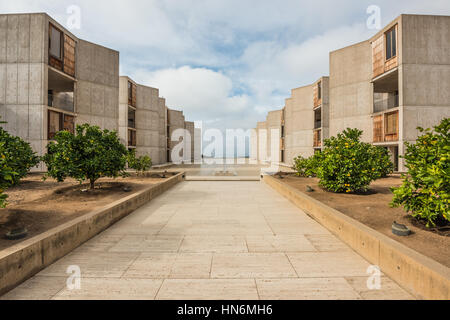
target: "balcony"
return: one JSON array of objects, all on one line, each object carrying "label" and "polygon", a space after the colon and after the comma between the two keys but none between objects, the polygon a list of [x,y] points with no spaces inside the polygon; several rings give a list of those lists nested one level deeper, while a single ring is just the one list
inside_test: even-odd
[{"label": "balcony", "polygon": [[391,95],[386,99],[381,100],[377,101],[374,102],[374,113],[378,113],[393,109],[399,107],[399,96],[400,95],[396,94],[395,95]]},{"label": "balcony", "polygon": [[74,112],[74,97],[73,92],[65,92],[53,93],[51,90],[48,94],[48,106],[54,108],[69,112]]}]

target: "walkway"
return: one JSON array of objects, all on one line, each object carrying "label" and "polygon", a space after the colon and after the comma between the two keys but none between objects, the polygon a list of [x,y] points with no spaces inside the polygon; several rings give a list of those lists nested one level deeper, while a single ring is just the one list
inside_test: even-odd
[{"label": "walkway", "polygon": [[[370,291],[367,287],[367,271],[369,264],[300,210],[267,186],[259,182],[184,182],[129,216],[3,297],[9,299],[247,299],[403,299],[413,298],[389,279],[382,277],[382,290]],[[81,267],[81,290],[67,290],[67,268],[74,265]]]}]

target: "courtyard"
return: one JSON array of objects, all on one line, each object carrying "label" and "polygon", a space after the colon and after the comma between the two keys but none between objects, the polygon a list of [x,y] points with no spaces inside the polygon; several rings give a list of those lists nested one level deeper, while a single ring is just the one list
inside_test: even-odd
[{"label": "courtyard", "polygon": [[[217,300],[338,299],[352,300],[371,299],[414,299],[409,294],[389,278],[382,275],[380,290],[369,290],[367,284],[369,263],[301,210],[262,182],[252,181],[187,181],[179,184],[139,209],[5,295],[0,299],[96,299]],[[70,268],[76,266],[80,271],[80,287],[72,290],[67,286]]]}]

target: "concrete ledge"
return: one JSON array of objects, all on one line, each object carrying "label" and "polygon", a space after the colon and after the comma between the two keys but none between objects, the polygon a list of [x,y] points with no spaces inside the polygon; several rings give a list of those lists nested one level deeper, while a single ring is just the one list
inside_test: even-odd
[{"label": "concrete ledge", "polygon": [[311,216],[352,248],[372,264],[378,265],[385,274],[418,298],[434,300],[450,300],[450,269],[434,260],[429,258],[373,229],[316,200],[271,176],[265,176],[263,181],[277,191]]},{"label": "concrete ledge", "polygon": [[145,189],[113,203],[105,207],[82,216],[14,246],[0,251],[0,295],[4,294],[72,251],[84,243],[134,211],[138,208],[160,195],[175,185],[184,180],[184,173],[179,173],[165,181]]}]

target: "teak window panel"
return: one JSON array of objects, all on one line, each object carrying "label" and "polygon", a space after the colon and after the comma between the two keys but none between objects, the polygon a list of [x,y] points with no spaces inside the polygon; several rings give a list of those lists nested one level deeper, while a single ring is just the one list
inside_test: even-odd
[{"label": "teak window panel", "polygon": [[76,41],[67,35],[52,24],[50,22],[49,27],[49,65],[71,76],[75,77],[76,63]]},{"label": "teak window panel", "polygon": [[60,61],[62,61],[63,57],[63,35],[62,31],[61,31],[51,24],[49,26],[49,55],[54,58]]},{"label": "teak window panel", "polygon": [[398,111],[396,111],[374,117],[373,128],[373,143],[393,142],[398,141],[399,137],[399,115]]},{"label": "teak window panel", "polygon": [[64,35],[64,72],[72,76],[75,76],[75,69],[76,63],[75,65],[76,55],[76,43],[73,39],[66,35]]},{"label": "teak window panel", "polygon": [[374,117],[374,123],[373,128],[374,132],[373,133],[374,139],[373,139],[375,143],[382,142],[384,141],[383,134],[383,116],[381,115],[379,116]]},{"label": "teak window panel", "polygon": [[128,104],[131,106],[136,107],[136,95],[137,89],[136,85],[130,82],[128,82]]},{"label": "teak window panel", "polygon": [[322,85],[320,81],[315,87],[314,85],[314,96],[313,107],[316,108],[322,105],[322,93],[323,95]]},{"label": "teak window panel", "polygon": [[321,130],[318,130],[314,131],[314,147],[322,147],[322,134]]},{"label": "teak window panel", "polygon": [[385,33],[376,40],[372,42],[372,48],[373,78],[377,77],[388,71],[392,70],[398,66],[398,25],[395,25]]},{"label": "teak window panel", "polygon": [[398,141],[399,134],[399,121],[398,112],[392,112],[394,113],[389,113],[385,114],[385,141],[387,142],[394,141]]},{"label": "teak window panel", "polygon": [[135,147],[136,147],[136,131],[132,130],[128,130],[128,146]]}]

